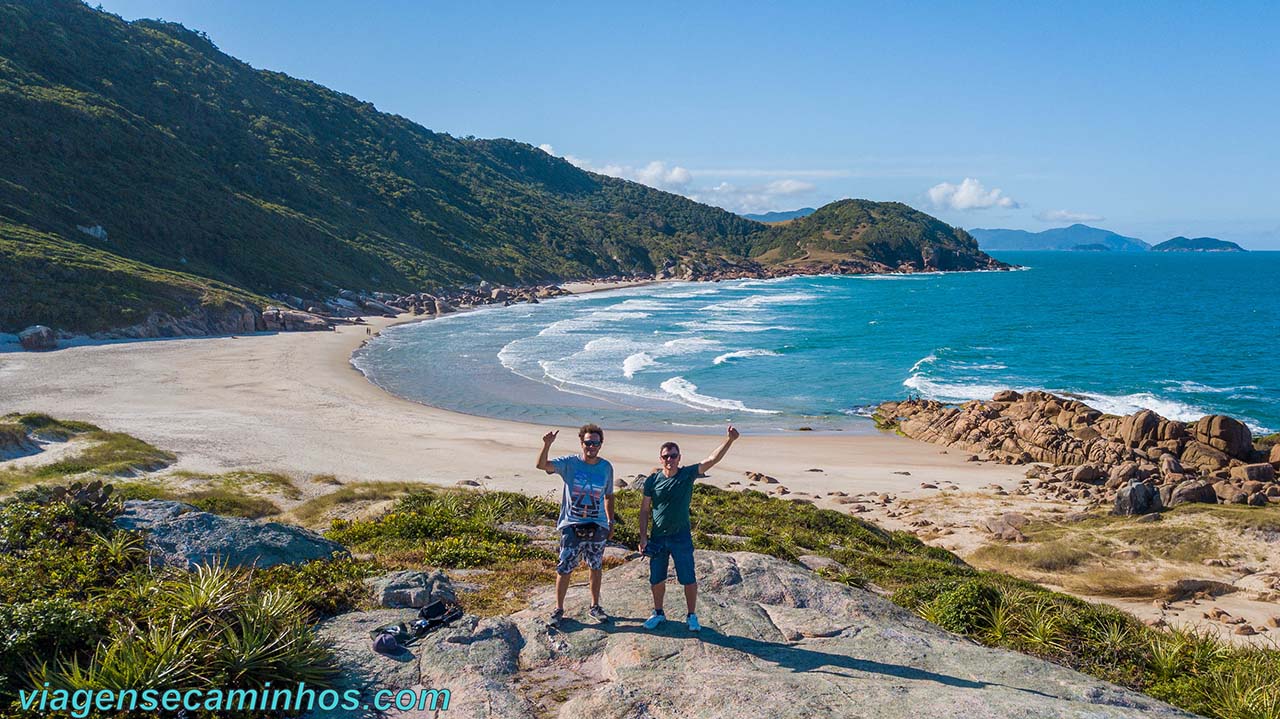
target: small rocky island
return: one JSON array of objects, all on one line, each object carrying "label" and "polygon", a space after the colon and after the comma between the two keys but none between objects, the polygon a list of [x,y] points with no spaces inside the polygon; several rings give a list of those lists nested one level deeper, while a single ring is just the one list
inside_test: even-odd
[{"label": "small rocky island", "polygon": [[1152,247],[1152,251],[1163,252],[1244,252],[1247,251],[1236,243],[1209,237],[1189,238],[1182,236],[1178,236],[1160,243]]}]

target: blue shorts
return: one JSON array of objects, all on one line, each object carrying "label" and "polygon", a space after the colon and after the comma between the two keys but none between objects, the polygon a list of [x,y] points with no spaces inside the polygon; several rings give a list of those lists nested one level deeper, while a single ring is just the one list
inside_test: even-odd
[{"label": "blue shorts", "polygon": [[692,537],[689,530],[673,534],[648,538],[645,552],[650,558],[650,584],[654,585],[664,582],[668,578],[669,558],[674,560],[678,582],[682,585],[696,584]]}]

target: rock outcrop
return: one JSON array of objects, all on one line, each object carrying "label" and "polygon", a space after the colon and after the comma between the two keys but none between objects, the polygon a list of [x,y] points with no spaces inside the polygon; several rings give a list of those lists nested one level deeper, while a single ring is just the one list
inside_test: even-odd
[{"label": "rock outcrop", "polygon": [[[745,717],[765,712],[776,717],[982,718],[997,717],[1190,717],[1158,701],[1030,656],[983,647],[932,625],[871,592],[827,581],[798,565],[758,554],[702,551],[697,554],[703,632],[691,634],[681,621],[670,621],[651,632],[639,626],[650,610],[646,564],[634,561],[604,574],[603,597],[614,619],[602,625],[582,618],[589,602],[585,586],[569,590],[569,615],[558,630],[548,631],[542,621],[555,601],[550,587],[534,598],[531,608],[507,617],[468,617],[423,639],[398,658],[373,653],[367,631],[414,617],[407,609],[345,614],[324,622],[318,631],[332,644],[343,668],[341,688],[362,688],[368,696],[380,688],[421,687],[450,690],[447,716],[468,717]],[[673,620],[683,619],[676,597],[669,594]],[[424,717],[435,714],[408,712],[395,716]]]},{"label": "rock outcrop", "polygon": [[223,516],[200,511],[185,503],[163,500],[132,500],[125,502],[125,512],[115,520],[121,529],[146,531],[146,548],[159,563],[185,568],[193,568],[199,565],[220,564],[232,567],[251,567],[266,568],[282,564],[297,564],[347,553],[342,546],[306,529],[277,523],[263,523],[241,518]]},{"label": "rock outcrop", "polygon": [[[1107,415],[1081,402],[1043,392],[1020,393],[1008,390],[996,393],[991,401],[972,401],[956,405],[920,399],[881,404],[876,413],[880,426],[894,426],[907,437],[973,452],[990,460],[1010,464],[1046,463],[1052,467],[1031,469],[1027,478],[1037,480],[1032,487],[1054,497],[1098,503],[1115,502],[1114,511],[1121,513],[1152,511],[1186,502],[1268,503],[1268,484],[1275,484],[1276,472],[1267,453],[1255,448],[1249,427],[1233,418],[1214,414],[1191,423],[1169,420],[1147,409],[1122,417]],[[1156,489],[1158,495],[1128,486],[1135,481]]]},{"label": "rock outcrop", "polygon": [[373,601],[377,606],[391,608],[417,608],[426,606],[434,601],[443,601],[449,603],[457,603],[457,598],[449,578],[442,571],[427,572],[423,571],[403,570],[366,580],[365,584],[369,587]]},{"label": "rock outcrop", "polygon": [[263,311],[262,316],[263,329],[267,331],[321,331],[333,329],[329,320],[319,315],[307,312],[274,306],[270,306]]},{"label": "rock outcrop", "polygon": [[57,337],[53,330],[43,325],[35,325],[22,330],[18,335],[18,340],[23,349],[27,351],[49,351],[57,348]]}]

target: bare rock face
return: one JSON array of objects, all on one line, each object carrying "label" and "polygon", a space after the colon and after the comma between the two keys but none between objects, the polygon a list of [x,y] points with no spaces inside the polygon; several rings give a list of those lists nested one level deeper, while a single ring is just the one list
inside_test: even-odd
[{"label": "bare rock face", "polygon": [[1231,461],[1226,453],[1208,444],[1195,440],[1188,443],[1182,455],[1182,462],[1187,466],[1208,472],[1227,467]]},{"label": "bare rock face", "polygon": [[[1189,717],[1161,702],[1026,655],[984,647],[932,625],[870,592],[823,580],[803,567],[759,554],[701,551],[697,553],[702,631],[694,635],[685,628],[676,592],[668,592],[672,620],[649,632],[640,626],[651,607],[645,562],[632,562],[604,574],[603,599],[614,619],[601,625],[584,618],[589,599],[586,587],[571,587],[560,629],[548,632],[543,620],[555,603],[550,586],[534,598],[530,609],[505,617],[467,618],[425,637],[401,658],[373,654],[366,631],[379,625],[413,618],[411,612],[386,610],[342,615],[321,624],[320,633],[330,640],[344,669],[342,681],[371,694],[381,688],[425,687],[451,690],[447,716],[470,717],[737,718],[766,712],[779,718],[842,717],[985,719],[992,717]],[[352,716],[330,711],[325,717]]]},{"label": "bare rock face", "polygon": [[1238,465],[1230,468],[1230,476],[1234,479],[1246,481],[1269,482],[1275,481],[1276,475],[1274,467],[1268,463],[1255,463],[1251,464]]},{"label": "bare rock face", "polygon": [[347,553],[342,546],[306,529],[277,523],[263,523],[236,517],[229,517],[198,511],[195,507],[179,502],[160,500],[130,500],[125,503],[125,512],[114,521],[121,529],[146,531],[146,547],[158,563],[185,568],[213,564],[223,564],[227,566],[267,568],[281,564],[297,564]]},{"label": "bare rock face", "polygon": [[1140,482],[1132,482],[1120,488],[1117,492],[1112,514],[1130,516],[1147,514],[1158,511],[1162,508],[1160,494],[1154,487]]},{"label": "bare rock face", "polygon": [[1212,415],[1201,418],[1194,426],[1193,431],[1195,439],[1216,449],[1235,459],[1247,459],[1252,451],[1252,439],[1251,432],[1246,425],[1232,418],[1220,415]]},{"label": "bare rock face", "polygon": [[407,570],[400,570],[378,577],[368,579],[364,582],[370,589],[374,603],[381,607],[396,608],[418,608],[426,606],[435,600],[456,604],[457,598],[449,578],[439,570],[431,572]]},{"label": "bare rock face", "polygon": [[[1267,463],[1253,447],[1249,427],[1227,416],[1207,416],[1192,425],[1163,418],[1147,409],[1122,417],[1104,415],[1081,402],[1038,391],[1026,392],[1001,391],[990,401],[970,401],[956,406],[926,399],[884,403],[875,412],[880,425],[895,425],[900,432],[915,439],[970,451],[991,461],[1012,464],[1035,462],[1051,464],[1054,468],[1034,470],[1040,481],[1031,488],[1049,496],[1074,501],[1118,501],[1115,511],[1127,512],[1156,500],[1163,507],[1187,501],[1211,501],[1212,488],[1181,488],[1188,480],[1199,479],[1215,483],[1228,478],[1243,481],[1275,482],[1280,462],[1280,448],[1273,450]],[[1248,503],[1254,494],[1269,496],[1269,488],[1236,488],[1227,495],[1214,494],[1225,502]],[[1129,490],[1122,500],[1115,494],[1133,480],[1156,483],[1156,498],[1141,490]]]},{"label": "bare rock face", "polygon": [[41,325],[34,325],[18,333],[19,344],[27,351],[49,351],[57,348],[57,336],[51,328]]},{"label": "bare rock face", "polygon": [[306,312],[273,306],[264,309],[262,314],[263,328],[267,331],[320,331],[333,329],[328,318]]},{"label": "bare rock face", "polygon": [[1173,487],[1167,507],[1171,507],[1186,503],[1217,503],[1218,497],[1213,487],[1204,481],[1198,480],[1191,480]]}]

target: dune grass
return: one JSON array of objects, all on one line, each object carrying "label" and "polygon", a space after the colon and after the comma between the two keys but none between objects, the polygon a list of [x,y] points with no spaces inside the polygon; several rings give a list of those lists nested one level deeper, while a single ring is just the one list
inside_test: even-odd
[{"label": "dune grass", "polygon": [[201,510],[217,514],[255,519],[279,515],[282,511],[278,505],[266,498],[250,495],[238,490],[216,487],[208,489],[189,491],[182,491],[154,482],[126,482],[116,484],[117,492],[122,499],[152,500],[157,499],[178,501],[190,504]]},{"label": "dune grass", "polygon": [[335,508],[350,504],[388,500],[405,494],[416,489],[420,489],[423,485],[407,482],[372,482],[343,485],[337,490],[311,499],[292,509],[290,513],[293,519],[305,525],[313,524]]},{"label": "dune grass", "polygon": [[1098,596],[1142,598],[1167,598],[1174,589],[1174,581],[1179,578],[1176,570],[1151,572],[1152,561],[1202,570],[1206,559],[1239,559],[1243,550],[1226,535],[1251,532],[1280,533],[1280,507],[1237,507],[1225,505],[1186,504],[1163,513],[1159,522],[1139,524],[1133,517],[1114,516],[1100,512],[1081,520],[1036,519],[1023,528],[1029,542],[1018,544],[992,542],[969,555],[969,561],[979,567],[1061,587],[1076,593]]},{"label": "dune grass", "polygon": [[88,474],[110,477],[125,477],[163,469],[177,459],[175,455],[127,434],[102,431],[91,425],[50,420],[45,415],[20,415],[11,425],[27,427],[32,435],[73,439],[86,445],[83,449],[70,457],[45,464],[39,464],[20,469],[0,470],[0,492],[10,492],[24,486],[40,483],[55,483]]},{"label": "dune grass", "polygon": [[171,473],[174,477],[185,480],[199,482],[211,490],[216,489],[227,491],[256,494],[276,494],[286,499],[296,500],[301,498],[302,493],[291,477],[280,473],[241,470],[217,474],[207,474],[181,470]]},{"label": "dune grass", "polygon": [[31,468],[30,472],[37,480],[71,476],[90,472],[110,476],[125,476],[137,473],[154,471],[166,467],[177,459],[174,454],[157,448],[144,441],[123,433],[99,431],[93,431],[82,435],[82,439],[90,444],[85,450],[68,459]]},{"label": "dune grass", "polygon": [[43,413],[10,413],[1,418],[3,422],[21,425],[30,433],[41,439],[49,441],[64,441],[74,436],[90,432],[100,431],[100,428],[89,423],[70,420],[60,420]]}]

